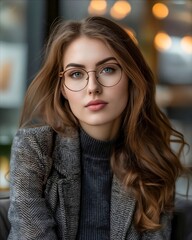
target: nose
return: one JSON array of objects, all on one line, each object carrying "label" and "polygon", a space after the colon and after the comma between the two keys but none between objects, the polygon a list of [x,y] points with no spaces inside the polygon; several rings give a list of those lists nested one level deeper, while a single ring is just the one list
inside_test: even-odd
[{"label": "nose", "polygon": [[88,85],[87,86],[87,90],[89,95],[92,94],[100,94],[102,91],[102,87],[97,80],[97,78],[95,72],[96,71],[89,71],[88,75],[89,77]]}]

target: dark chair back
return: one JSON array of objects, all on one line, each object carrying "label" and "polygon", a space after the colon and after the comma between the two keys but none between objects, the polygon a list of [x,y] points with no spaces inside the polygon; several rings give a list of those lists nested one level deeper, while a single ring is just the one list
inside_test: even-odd
[{"label": "dark chair back", "polygon": [[10,223],[9,223],[7,215],[9,207],[9,193],[8,191],[6,192],[0,192],[0,240],[7,240],[10,228]]},{"label": "dark chair back", "polygon": [[175,207],[174,216],[172,222],[172,233],[171,240],[192,240],[192,200],[183,199],[179,199],[177,198],[175,203]]}]

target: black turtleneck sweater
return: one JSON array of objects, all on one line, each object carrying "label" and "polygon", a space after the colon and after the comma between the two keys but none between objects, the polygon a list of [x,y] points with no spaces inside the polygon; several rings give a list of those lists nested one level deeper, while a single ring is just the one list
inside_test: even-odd
[{"label": "black turtleneck sweater", "polygon": [[81,154],[82,168],[82,176],[81,199],[80,217],[79,224],[79,228],[77,238],[77,240],[110,240],[110,207],[111,189],[112,175],[110,167],[110,159],[113,142],[111,141],[101,141],[94,139],[91,137],[81,129],[80,132]]}]

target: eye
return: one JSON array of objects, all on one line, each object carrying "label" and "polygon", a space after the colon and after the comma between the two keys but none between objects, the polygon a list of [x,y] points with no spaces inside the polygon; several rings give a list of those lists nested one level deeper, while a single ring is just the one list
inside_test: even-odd
[{"label": "eye", "polygon": [[80,80],[84,78],[85,76],[85,72],[82,70],[71,70],[67,71],[67,75],[66,73],[67,78],[70,78],[72,80]]},{"label": "eye", "polygon": [[101,73],[112,73],[116,70],[114,68],[110,67],[106,67],[102,69]]},{"label": "eye", "polygon": [[111,75],[116,74],[116,71],[117,73],[119,67],[118,66],[117,64],[109,64],[102,66],[98,71],[99,75]]},{"label": "eye", "polygon": [[82,77],[82,73],[80,72],[75,72],[71,74],[71,77],[76,78],[81,78]]}]

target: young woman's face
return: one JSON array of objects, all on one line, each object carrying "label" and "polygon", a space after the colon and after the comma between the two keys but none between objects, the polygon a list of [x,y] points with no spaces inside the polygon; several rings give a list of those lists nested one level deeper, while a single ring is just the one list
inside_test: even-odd
[{"label": "young woman's face", "polygon": [[[116,65],[110,64],[112,63],[119,64],[108,47],[100,40],[82,36],[72,42],[68,47],[65,52],[63,60],[63,71],[70,70],[64,74],[69,78],[68,84],[71,84],[70,79],[73,78],[78,82],[82,75],[81,69],[85,69],[88,73],[89,79],[85,88],[79,91],[70,91],[63,83],[62,90],[64,97],[68,100],[71,110],[78,120],[83,129],[89,133],[93,127],[97,127],[97,129],[107,129],[112,132],[117,133],[121,120],[122,113],[126,106],[128,99],[128,79],[124,72]],[[103,86],[97,82],[95,70],[99,68],[99,72],[109,83],[113,78],[118,77],[117,81],[120,80],[116,85],[108,87]],[[103,75],[107,74],[111,74],[111,71],[114,71],[111,66],[117,67],[117,76],[112,75],[111,79]],[[77,85],[75,81],[74,85],[69,86],[76,90]],[[122,72],[121,75],[118,71]]]}]

